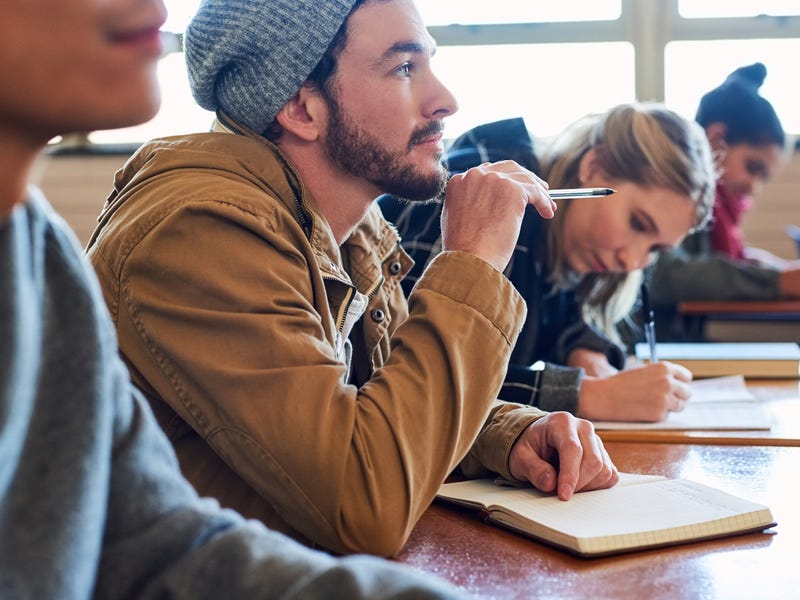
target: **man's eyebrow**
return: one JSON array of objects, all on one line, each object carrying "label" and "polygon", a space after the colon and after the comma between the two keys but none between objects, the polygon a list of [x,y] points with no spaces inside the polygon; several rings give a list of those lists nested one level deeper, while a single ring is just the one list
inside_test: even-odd
[{"label": "man's eyebrow", "polygon": [[378,64],[389,62],[398,55],[411,53],[412,54],[422,54],[428,51],[431,56],[436,53],[436,46],[432,44],[430,45],[424,45],[418,42],[410,41],[402,41],[394,44],[386,50],[376,62]]}]

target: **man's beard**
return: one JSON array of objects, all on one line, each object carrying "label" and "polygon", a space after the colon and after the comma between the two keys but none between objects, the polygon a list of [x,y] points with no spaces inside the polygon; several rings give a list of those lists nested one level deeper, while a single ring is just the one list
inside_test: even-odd
[{"label": "man's beard", "polygon": [[426,201],[438,197],[443,194],[448,179],[446,170],[443,165],[434,173],[426,175],[404,159],[417,143],[441,131],[443,127],[441,121],[435,121],[426,127],[413,132],[405,153],[392,151],[371,134],[362,129],[346,114],[341,110],[335,98],[328,98],[329,124],[325,145],[327,153],[334,163],[347,173],[364,179],[372,183],[383,193],[390,194],[409,201]]}]

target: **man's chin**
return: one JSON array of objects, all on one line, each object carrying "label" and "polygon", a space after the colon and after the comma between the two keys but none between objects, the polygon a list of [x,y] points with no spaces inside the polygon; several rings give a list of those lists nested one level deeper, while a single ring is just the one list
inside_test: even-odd
[{"label": "man's chin", "polygon": [[403,177],[396,178],[392,181],[385,181],[382,187],[386,193],[409,202],[425,202],[443,199],[448,179],[445,171],[432,172],[428,177],[423,177],[420,173]]},{"label": "man's chin", "polygon": [[424,204],[443,201],[444,197],[444,189],[437,192],[424,194],[420,193],[410,192],[406,189],[398,189],[393,192],[386,192],[404,203]]}]

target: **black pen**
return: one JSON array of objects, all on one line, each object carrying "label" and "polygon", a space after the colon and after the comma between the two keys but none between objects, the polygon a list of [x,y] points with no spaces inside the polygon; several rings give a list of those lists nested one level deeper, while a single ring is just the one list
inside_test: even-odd
[{"label": "black pen", "polygon": [[650,363],[654,365],[657,361],[656,342],[654,315],[650,302],[647,284],[643,280],[641,287],[642,308],[644,319],[644,329],[647,343],[649,347]]},{"label": "black pen", "polygon": [[566,199],[579,198],[602,197],[608,196],[615,193],[616,190],[609,188],[573,188],[569,189],[554,189],[548,190],[549,196],[553,199]]}]

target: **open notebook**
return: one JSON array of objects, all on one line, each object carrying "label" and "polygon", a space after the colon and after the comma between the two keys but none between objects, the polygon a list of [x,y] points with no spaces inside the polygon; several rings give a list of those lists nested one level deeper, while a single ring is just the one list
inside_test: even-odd
[{"label": "open notebook", "polygon": [[727,536],[763,530],[776,524],[769,508],[702,484],[682,479],[668,479],[657,476],[622,474],[620,483],[609,489],[577,493],[568,502],[530,487],[523,488],[497,484],[491,478],[442,484],[438,494],[439,499],[481,509],[486,520],[585,557],[598,556]]}]

